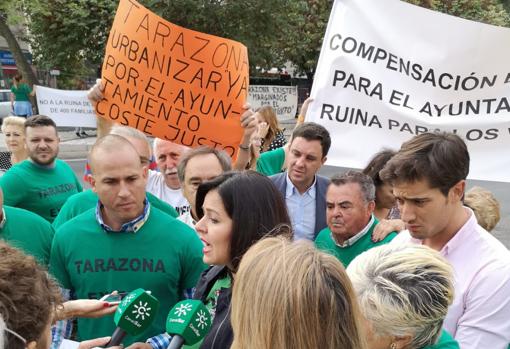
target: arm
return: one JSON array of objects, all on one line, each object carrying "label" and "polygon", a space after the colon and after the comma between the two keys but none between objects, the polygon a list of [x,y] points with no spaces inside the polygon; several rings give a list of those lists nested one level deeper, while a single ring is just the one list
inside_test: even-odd
[{"label": "arm", "polygon": [[[50,349],[58,349],[65,338],[69,338],[73,331],[72,321],[68,320],[59,320],[57,315],[56,323],[52,326],[51,331],[52,340]],[[62,289],[62,296],[64,300],[68,300],[70,297],[70,290],[66,289]]]},{"label": "arm", "polygon": [[117,305],[111,305],[110,303],[98,300],[90,299],[81,299],[77,300],[71,300],[63,303],[62,307],[57,309],[56,316],[57,320],[64,320],[76,317],[89,318],[96,318],[106,316],[111,314],[115,312],[117,308]]},{"label": "arm", "polygon": [[98,101],[100,101],[103,97],[104,86],[102,83],[101,79],[97,79],[95,85],[88,91],[87,96],[92,105],[95,107]]},{"label": "arm", "polygon": [[374,229],[372,236],[372,241],[377,242],[384,240],[391,232],[399,232],[405,229],[405,223],[400,219],[382,219],[377,225]]},{"label": "arm", "polygon": [[313,100],[312,98],[308,97],[304,102],[301,107],[301,108],[297,121],[295,128],[304,123],[309,105]]},{"label": "arm", "polygon": [[[106,345],[110,342],[111,338],[112,337],[101,337],[103,338],[98,338],[81,342],[78,347],[78,349],[92,349],[101,346],[101,347]],[[112,347],[107,347],[110,349],[119,349],[124,348],[121,346],[116,346]]]},{"label": "arm", "polygon": [[249,109],[249,105],[245,105],[245,111],[241,117],[241,126],[243,129],[243,134],[236,159],[232,169],[239,170],[245,170],[246,166],[250,160],[250,152],[251,138],[252,134],[256,131],[257,126],[257,122],[254,116],[254,112]]}]

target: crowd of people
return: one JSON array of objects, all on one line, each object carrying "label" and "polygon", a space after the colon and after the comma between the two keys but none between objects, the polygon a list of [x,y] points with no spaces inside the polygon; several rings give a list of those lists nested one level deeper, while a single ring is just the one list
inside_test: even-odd
[{"label": "crowd of people", "polygon": [[[59,140],[57,127],[50,117],[37,115],[25,119],[7,118],[2,126],[10,154],[5,174],[0,178],[0,256],[0,348],[58,348],[64,338],[76,338],[81,349],[107,345],[115,328],[111,315],[117,306],[98,300],[114,291],[124,293],[139,288],[147,289],[162,304],[153,324],[139,336],[127,336],[123,343],[129,349],[167,348],[172,338],[165,331],[166,314],[181,299],[200,299],[212,317],[212,326],[201,342],[184,348],[358,348],[362,349],[475,348],[507,349],[510,344],[510,251],[489,232],[499,221],[499,205],[493,195],[477,187],[465,193],[470,159],[463,139],[451,133],[423,133],[412,138],[396,150],[383,149],[368,160],[365,170],[340,173],[329,178],[319,175],[333,140],[325,127],[300,119],[287,142],[273,112],[266,107],[254,112],[247,107],[240,120],[243,133],[235,162],[223,151],[204,146],[192,149],[161,139],[149,140],[140,130],[116,125],[93,145],[88,158],[90,187],[86,191],[68,164],[58,158]],[[102,96],[97,84],[88,95],[94,103]],[[306,101],[300,113],[305,116],[310,101]],[[153,157],[158,169],[148,169]]]}]

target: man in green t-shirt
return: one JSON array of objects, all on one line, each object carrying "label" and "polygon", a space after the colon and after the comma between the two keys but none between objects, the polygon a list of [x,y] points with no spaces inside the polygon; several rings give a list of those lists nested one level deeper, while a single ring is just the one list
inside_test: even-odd
[{"label": "man in green t-shirt", "polygon": [[[140,341],[164,331],[166,316],[171,307],[193,288],[204,268],[202,257],[203,245],[192,229],[151,205],[146,198],[147,167],[142,166],[139,155],[131,143],[121,136],[108,135],[95,142],[89,157],[92,173],[91,180],[92,188],[99,198],[97,206],[77,216],[60,227],[55,234],[50,257],[50,270],[64,289],[71,290],[77,298],[98,298],[114,290],[129,292],[140,287],[150,291],[160,302],[160,308],[154,322],[144,334],[134,337],[126,337],[124,344]],[[78,338],[83,340],[112,334],[115,326],[112,317],[97,319],[78,319]]]},{"label": "man in green t-shirt", "polygon": [[29,159],[14,166],[0,178],[0,185],[4,193],[4,203],[9,206],[19,207],[35,213],[39,215],[51,223],[58,214],[59,210],[69,196],[82,191],[82,186],[70,166],[61,160],[57,159],[60,139],[59,139],[54,121],[47,116],[35,115],[25,121],[26,143]]},{"label": "man in green t-shirt", "polygon": [[394,232],[387,235],[382,241],[372,242],[372,233],[378,221],[373,214],[375,206],[375,187],[371,178],[359,171],[349,171],[341,175],[332,176],[326,195],[326,213],[328,226],[319,233],[315,241],[316,246],[320,249],[337,257],[345,267],[358,255],[371,248],[391,241],[398,234]]},{"label": "man in green t-shirt", "polygon": [[33,213],[26,210],[3,205],[3,194],[0,188],[0,238],[6,241],[10,244],[21,249],[26,253],[34,256],[39,263],[44,266],[48,266],[51,246],[54,233],[53,229],[49,223],[41,217]]}]

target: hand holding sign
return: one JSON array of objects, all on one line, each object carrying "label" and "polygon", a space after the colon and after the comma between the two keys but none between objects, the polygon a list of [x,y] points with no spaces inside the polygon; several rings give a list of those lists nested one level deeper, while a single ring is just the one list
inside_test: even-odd
[{"label": "hand holding sign", "polygon": [[241,137],[239,120],[248,90],[248,59],[246,47],[237,42],[182,28],[160,18],[133,0],[121,0],[115,18],[106,47],[102,79],[104,86],[103,99],[96,104],[96,111],[98,115],[113,121],[136,128],[150,135],[191,147],[206,145],[224,150],[233,155]]}]

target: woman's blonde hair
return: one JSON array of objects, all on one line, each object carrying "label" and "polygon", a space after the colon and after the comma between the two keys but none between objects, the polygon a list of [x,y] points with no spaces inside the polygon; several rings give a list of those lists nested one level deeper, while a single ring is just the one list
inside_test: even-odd
[{"label": "woman's blonde hair", "polygon": [[4,133],[7,126],[13,126],[21,128],[21,130],[23,134],[25,133],[24,128],[24,126],[26,119],[22,117],[14,116],[9,116],[4,118],[2,122],[1,129],[2,133]]},{"label": "woman's blonde hair", "polygon": [[419,245],[390,244],[368,250],[354,259],[348,267],[347,272],[354,286],[360,303],[362,313],[371,325],[375,337],[412,337],[409,348],[421,348],[435,343],[441,332],[443,322],[453,298],[454,291],[453,282],[453,270],[446,260],[437,252],[427,247]]},{"label": "woman's blonde hair", "polygon": [[464,199],[464,204],[472,209],[477,219],[479,225],[490,232],[498,223],[500,219],[500,204],[490,191],[481,187],[475,186],[466,193]]},{"label": "woman's blonde hair", "polygon": [[262,116],[264,120],[268,125],[268,131],[266,137],[264,138],[263,149],[261,150],[265,151],[268,149],[271,143],[275,138],[278,132],[281,132],[282,130],[280,127],[276,114],[274,110],[271,106],[265,106],[258,109],[257,112]]},{"label": "woman's blonde hair", "polygon": [[276,348],[281,349],[308,349],[312,348],[331,349],[356,349],[365,348],[361,326],[360,314],[352,286],[342,265],[336,258],[319,251],[308,242],[301,241],[293,242],[284,237],[272,237],[261,240],[250,248],[243,257],[239,268],[234,278],[231,321],[234,334],[232,348],[239,349],[253,348],[262,349]]}]

